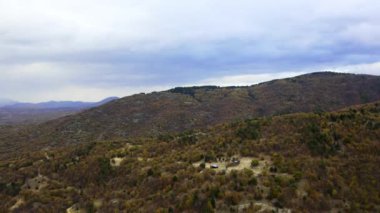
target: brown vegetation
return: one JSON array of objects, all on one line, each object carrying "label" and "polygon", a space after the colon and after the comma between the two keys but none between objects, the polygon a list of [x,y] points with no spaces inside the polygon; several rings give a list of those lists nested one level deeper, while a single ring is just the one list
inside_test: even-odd
[{"label": "brown vegetation", "polygon": [[[118,210],[134,212],[173,212],[192,211],[203,212],[249,210],[253,211],[261,209],[272,210],[280,209],[301,212],[320,212],[334,209],[346,212],[380,211],[380,175],[379,171],[380,159],[380,102],[335,112],[327,113],[303,113],[247,120],[224,124],[199,132],[192,132],[156,137],[150,137],[121,140],[109,140],[29,152],[1,161],[0,168],[0,209],[6,210],[16,206],[18,211],[64,211],[72,206],[91,212],[95,211],[108,212]],[[229,173],[201,167],[194,167],[193,163],[201,161],[212,162],[224,157],[230,158],[234,156],[238,156],[258,159],[259,163],[270,160],[270,164],[259,174],[255,174],[251,169],[233,170]],[[49,179],[49,184],[37,191],[22,187],[28,179],[37,177],[39,173]],[[124,159],[119,166],[113,167],[109,161],[116,157]]]}]

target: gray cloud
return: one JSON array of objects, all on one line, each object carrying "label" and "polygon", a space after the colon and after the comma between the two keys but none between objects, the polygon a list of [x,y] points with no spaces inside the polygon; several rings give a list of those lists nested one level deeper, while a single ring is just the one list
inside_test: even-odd
[{"label": "gray cloud", "polygon": [[[271,0],[241,0],[237,1],[217,0],[168,1],[148,0],[113,1],[89,0],[76,1],[28,0],[0,0],[0,85],[1,97],[34,101],[40,101],[48,99],[81,99],[92,100],[112,95],[127,95],[135,92],[156,90],[177,85],[188,85],[206,82],[217,83],[218,79],[223,79],[221,84],[228,84],[229,78],[239,80],[241,76],[250,76],[254,83],[256,78],[283,76],[325,69],[339,70],[354,67],[356,72],[379,74],[373,71],[373,67],[365,64],[376,64],[380,59],[380,13],[380,3],[375,0],[338,0],[333,2],[325,0],[310,2],[298,0],[279,1]],[[364,69],[371,67],[370,72]]]}]

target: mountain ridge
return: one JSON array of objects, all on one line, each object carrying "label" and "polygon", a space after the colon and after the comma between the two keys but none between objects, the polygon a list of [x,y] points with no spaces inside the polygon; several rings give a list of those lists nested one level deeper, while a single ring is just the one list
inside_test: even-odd
[{"label": "mountain ridge", "polygon": [[281,79],[246,87],[192,87],[181,89],[179,93],[172,90],[147,94],[137,94],[119,99],[95,108],[88,109],[78,114],[67,116],[38,125],[32,136],[28,136],[31,140],[49,146],[59,146],[92,141],[130,138],[144,136],[155,136],[168,133],[174,133],[203,128],[227,122],[265,116],[278,115],[300,112],[319,112],[336,110],[353,105],[368,103],[380,100],[380,76],[333,73],[318,73],[299,76],[293,78]]}]

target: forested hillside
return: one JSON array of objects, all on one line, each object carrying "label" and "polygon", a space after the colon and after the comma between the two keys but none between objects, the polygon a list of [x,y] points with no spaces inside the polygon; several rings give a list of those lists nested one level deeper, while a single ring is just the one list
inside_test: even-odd
[{"label": "forested hillside", "polygon": [[170,212],[195,211],[199,212],[252,211],[270,211],[321,212],[325,211],[342,212],[380,212],[380,175],[379,171],[380,159],[380,102],[371,104],[354,107],[335,112],[302,113],[253,119],[226,123],[211,128],[184,132],[179,134],[162,134],[155,137],[146,137],[137,139],[107,140],[58,148],[48,148],[32,152],[22,152],[16,157],[1,161],[0,168],[0,209],[10,209],[22,212],[29,211],[42,211],[47,212],[73,210],[111,212],[115,210],[131,212]]}]

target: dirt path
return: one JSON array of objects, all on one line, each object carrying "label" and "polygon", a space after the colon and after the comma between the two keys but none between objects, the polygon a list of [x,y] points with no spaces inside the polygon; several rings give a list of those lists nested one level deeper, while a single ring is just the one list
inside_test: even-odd
[{"label": "dirt path", "polygon": [[[227,168],[227,173],[231,172],[233,170],[237,170],[239,171],[245,169],[249,169],[253,171],[254,175],[259,175],[263,173],[263,171],[268,170],[271,163],[269,159],[259,160],[261,159],[249,157],[245,157],[240,159],[240,164],[235,166],[231,166]],[[259,165],[254,167],[251,167],[251,164],[252,160],[257,160],[259,161]]]},{"label": "dirt path", "polygon": [[119,167],[124,159],[125,158],[115,157],[110,160],[110,165],[113,167]]},{"label": "dirt path", "polygon": [[34,178],[30,178],[26,180],[24,186],[23,184],[22,189],[27,190],[32,190],[36,192],[42,190],[40,189],[46,188],[49,184],[49,178],[46,177],[41,175],[39,175]]},{"label": "dirt path", "polygon": [[11,206],[9,210],[11,211],[11,212],[19,208],[19,207],[25,203],[25,201],[21,198],[20,197],[12,207]]}]

